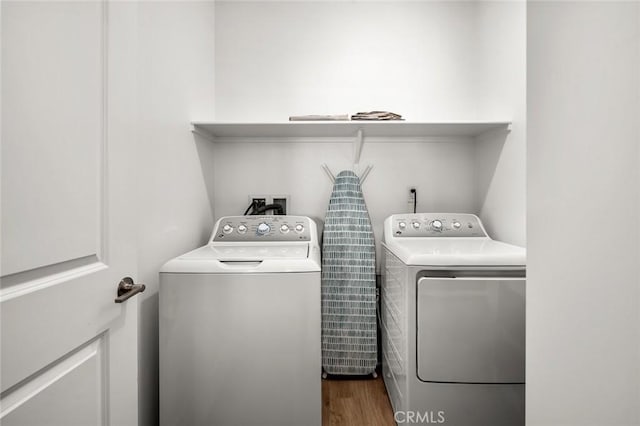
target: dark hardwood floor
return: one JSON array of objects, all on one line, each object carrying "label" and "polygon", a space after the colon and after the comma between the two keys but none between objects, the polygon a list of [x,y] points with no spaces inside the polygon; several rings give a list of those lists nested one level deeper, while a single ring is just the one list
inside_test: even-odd
[{"label": "dark hardwood floor", "polygon": [[322,404],[323,426],[395,426],[392,410],[381,375],[375,379],[352,380],[342,379],[322,379]]}]

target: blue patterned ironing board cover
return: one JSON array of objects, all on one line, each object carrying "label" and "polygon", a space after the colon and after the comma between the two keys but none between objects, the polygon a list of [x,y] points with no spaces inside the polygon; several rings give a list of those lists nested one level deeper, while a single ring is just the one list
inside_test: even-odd
[{"label": "blue patterned ironing board cover", "polygon": [[375,372],[377,360],[376,285],[375,276],[375,246],[373,232],[358,176],[351,171],[341,171],[336,178],[326,216],[323,234],[322,265],[322,363],[324,371],[329,374],[342,375],[365,375]]}]

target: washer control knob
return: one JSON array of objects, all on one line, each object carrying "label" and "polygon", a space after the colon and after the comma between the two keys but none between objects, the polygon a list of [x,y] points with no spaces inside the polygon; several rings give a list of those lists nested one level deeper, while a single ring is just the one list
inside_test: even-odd
[{"label": "washer control knob", "polygon": [[436,219],[437,220],[432,221],[431,226],[432,229],[436,231],[442,231],[443,225],[441,221]]},{"label": "washer control knob", "polygon": [[401,231],[402,230],[406,229],[406,223],[404,222],[400,222],[398,223],[398,227]]},{"label": "washer control knob", "polygon": [[257,228],[257,232],[259,235],[263,235],[267,234],[270,230],[271,229],[268,223],[263,222],[259,224]]},{"label": "washer control knob", "polygon": [[227,234],[231,233],[233,231],[233,227],[231,225],[227,224],[225,226],[224,224],[223,231],[226,235]]},{"label": "washer control knob", "polygon": [[461,223],[457,221],[454,221],[452,224],[453,228],[457,230],[461,228]]},{"label": "washer control knob", "polygon": [[282,226],[281,224],[280,231],[282,233],[288,233],[289,231],[290,230],[288,225],[287,224],[283,224]]},{"label": "washer control knob", "polygon": [[297,224],[295,227],[295,231],[298,233],[302,233],[304,230],[304,226],[301,224]]},{"label": "washer control knob", "polygon": [[239,225],[237,229],[240,234],[242,234],[246,233],[247,229],[248,228],[244,225]]},{"label": "washer control knob", "polygon": [[420,222],[414,221],[413,221],[411,225],[412,225],[413,228],[417,230],[418,229],[419,229],[421,225],[420,226]]}]

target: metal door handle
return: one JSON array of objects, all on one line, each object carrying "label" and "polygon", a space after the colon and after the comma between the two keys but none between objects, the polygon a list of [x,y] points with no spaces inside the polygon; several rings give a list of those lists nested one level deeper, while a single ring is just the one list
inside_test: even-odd
[{"label": "metal door handle", "polygon": [[140,293],[144,291],[146,287],[144,284],[134,284],[132,277],[124,277],[118,285],[117,292],[117,298],[115,298],[115,303],[121,303],[125,301],[136,294]]}]

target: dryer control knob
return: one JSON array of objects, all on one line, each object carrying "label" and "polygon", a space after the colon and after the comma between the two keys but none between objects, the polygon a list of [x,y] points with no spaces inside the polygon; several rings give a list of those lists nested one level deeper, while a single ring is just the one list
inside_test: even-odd
[{"label": "dryer control knob", "polygon": [[281,224],[280,231],[282,233],[288,233],[289,231],[289,226],[287,224],[283,224],[282,226]]},{"label": "dryer control knob", "polygon": [[260,223],[257,228],[257,233],[261,235],[263,235],[267,234],[270,230],[271,229],[269,225],[268,224],[263,222],[264,223]]},{"label": "dryer control knob", "polygon": [[225,226],[224,224],[223,231],[226,235],[227,234],[231,233],[233,231],[233,227],[230,225],[226,224]]},{"label": "dryer control knob", "polygon": [[297,224],[295,227],[295,231],[299,233],[303,232],[304,230],[304,226],[301,224]]},{"label": "dryer control knob", "polygon": [[412,223],[412,227],[415,229],[419,229],[421,225],[420,226],[420,222],[415,221],[413,222]]},{"label": "dryer control knob", "polygon": [[458,230],[459,229],[461,228],[461,223],[457,221],[454,221],[452,225],[454,229]]},{"label": "dryer control knob", "polygon": [[443,227],[443,225],[441,221],[439,220],[433,220],[431,224],[431,228],[436,231],[441,231]]},{"label": "dryer control knob", "polygon": [[398,224],[398,228],[402,230],[404,230],[406,227],[406,223],[404,222],[399,222]]},{"label": "dryer control knob", "polygon": [[247,229],[248,228],[244,225],[239,225],[237,229],[239,233],[243,234],[246,233]]}]

